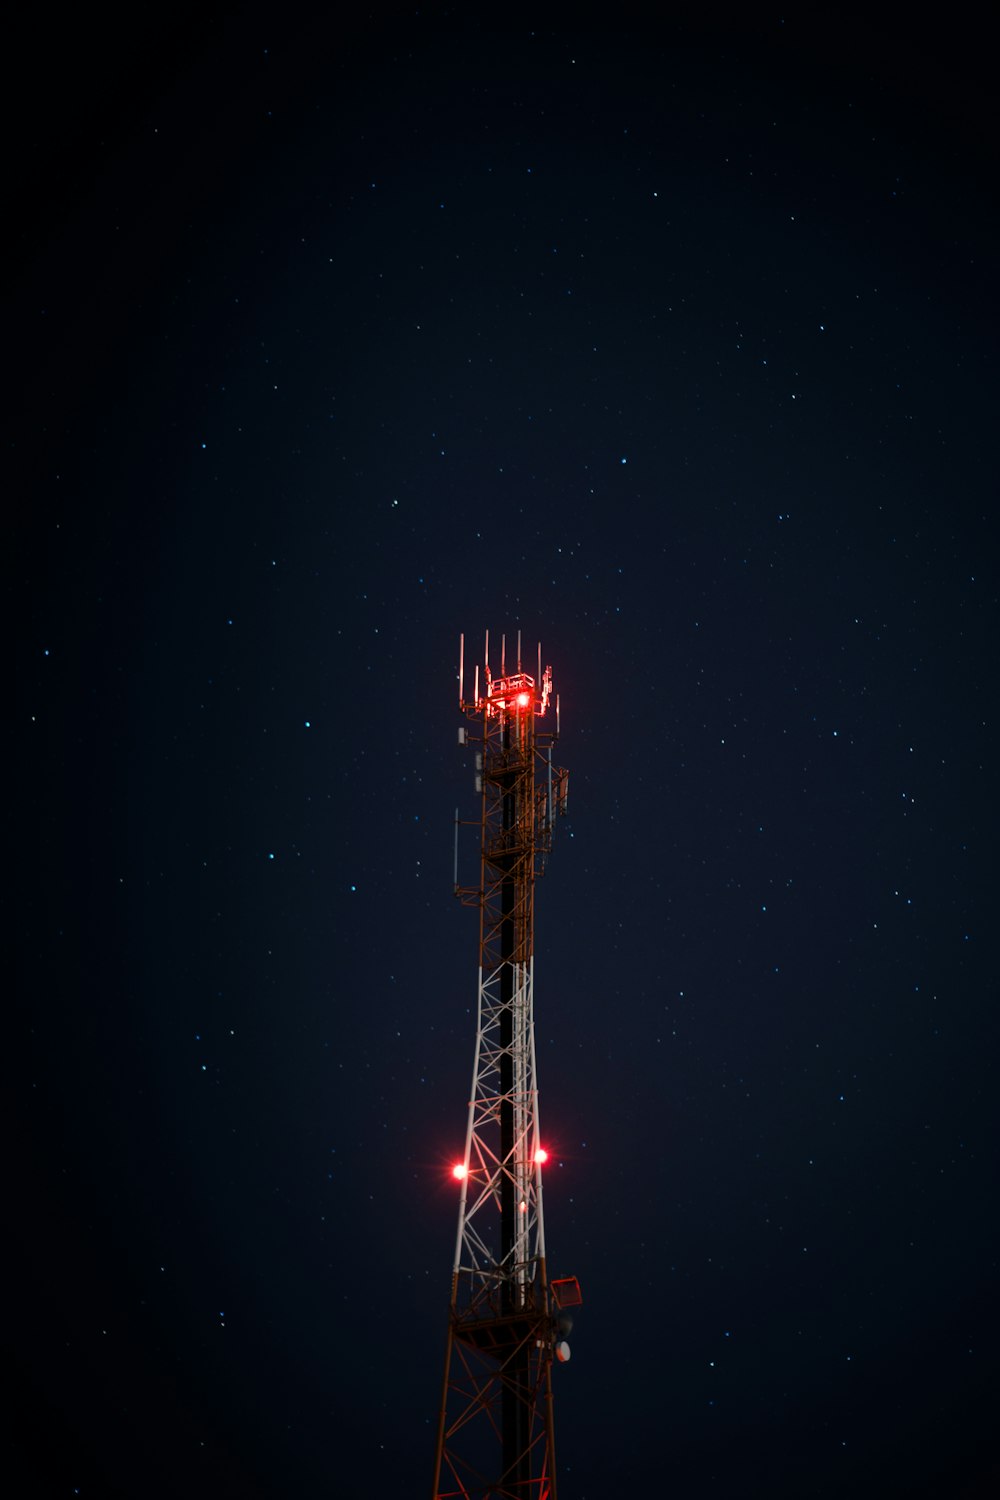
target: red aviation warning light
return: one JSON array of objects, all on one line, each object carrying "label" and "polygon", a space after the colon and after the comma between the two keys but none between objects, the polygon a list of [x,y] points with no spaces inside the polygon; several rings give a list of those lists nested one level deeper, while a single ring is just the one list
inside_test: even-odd
[{"label": "red aviation warning light", "polygon": [[535,1163],[540,1165],[545,1163],[548,1159],[548,1151],[540,1147],[534,1152],[534,1159]]},{"label": "red aviation warning light", "polygon": [[467,1175],[467,1169],[464,1163],[456,1163],[452,1168],[452,1177],[458,1181],[464,1180]]}]

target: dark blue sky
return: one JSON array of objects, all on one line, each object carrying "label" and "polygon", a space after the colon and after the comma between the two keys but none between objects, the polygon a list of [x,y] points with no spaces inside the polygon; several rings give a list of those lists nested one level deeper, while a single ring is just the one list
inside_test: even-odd
[{"label": "dark blue sky", "polygon": [[471,768],[456,746],[457,634],[520,629],[542,642],[559,688],[571,807],[537,903],[536,1003],[542,1119],[555,1154],[545,1190],[551,1270],[582,1280],[572,1365],[555,1373],[561,1500],[629,1493],[700,1497],[977,1497],[990,1491],[995,1131],[987,1068],[995,1049],[993,684],[995,241],[982,36],[744,14],[652,24],[641,10],[472,19],[461,10],[382,8],[346,24],[272,15],[22,34],[11,48],[16,70],[10,442],[17,661],[19,1002],[18,1388],[36,1493],[72,1496],[419,1494],[429,1490],[457,1201],[447,1168],[462,1134],[474,1036],[476,920],[451,897],[452,809],[474,816]]}]

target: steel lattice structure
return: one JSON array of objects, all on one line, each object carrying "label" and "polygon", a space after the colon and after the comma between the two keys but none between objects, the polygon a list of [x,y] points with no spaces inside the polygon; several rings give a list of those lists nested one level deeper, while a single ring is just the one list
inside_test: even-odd
[{"label": "steel lattice structure", "polygon": [[516,671],[508,672],[503,641],[499,676],[492,676],[487,633],[482,690],[477,666],[472,698],[464,696],[464,639],[460,648],[459,695],[461,709],[475,727],[459,729],[459,743],[475,745],[480,811],[480,878],[475,887],[458,884],[458,815],[456,811],[456,895],[481,913],[476,1047],[463,1161],[453,1168],[461,1190],[435,1469],[434,1500],[556,1500],[551,1375],[553,1358],[568,1359],[559,1310],[581,1301],[576,1279],[547,1282],[541,1172],[547,1155],[540,1138],[533,1016],[534,944],[534,889],[550,849],[555,818],[566,808],[567,773],[552,765],[552,748],[558,735],[558,700],[553,701],[551,667],[542,672],[540,646],[536,677],[524,672],[518,633]]}]

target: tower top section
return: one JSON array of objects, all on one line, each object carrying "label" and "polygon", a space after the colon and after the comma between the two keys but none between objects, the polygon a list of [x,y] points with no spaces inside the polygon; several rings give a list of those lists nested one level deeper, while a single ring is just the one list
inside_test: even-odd
[{"label": "tower top section", "polygon": [[537,647],[537,669],[534,676],[529,673],[522,658],[521,631],[516,632],[516,654],[508,658],[505,634],[500,637],[499,675],[495,675],[490,660],[490,635],[488,629],[485,634],[483,666],[474,665],[472,697],[466,697],[464,633],[460,638],[459,671],[459,702],[462,712],[471,717],[507,718],[532,714],[541,718],[554,700],[558,727],[558,698],[553,699],[552,667],[546,666],[543,672],[541,643]]}]

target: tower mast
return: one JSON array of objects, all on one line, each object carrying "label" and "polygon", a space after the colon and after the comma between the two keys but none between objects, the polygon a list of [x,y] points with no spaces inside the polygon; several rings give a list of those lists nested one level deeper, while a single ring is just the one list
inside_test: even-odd
[{"label": "tower mast", "polygon": [[553,1359],[569,1359],[564,1309],[581,1301],[577,1278],[547,1279],[542,1193],[543,1165],[547,1157],[540,1134],[533,1017],[534,891],[551,846],[554,822],[566,805],[567,773],[551,765],[559,719],[550,666],[533,676],[523,670],[518,631],[515,670],[510,672],[506,639],[501,637],[500,675],[493,677],[487,632],[482,677],[476,666],[472,697],[465,698],[464,637],[460,646],[459,706],[473,726],[459,729],[459,743],[476,745],[477,789],[480,795],[480,872],[477,886],[458,884],[456,815],[456,895],[480,912],[477,1032],[464,1155],[452,1170],[461,1191],[435,1465],[434,1500],[556,1500],[551,1376]]}]

